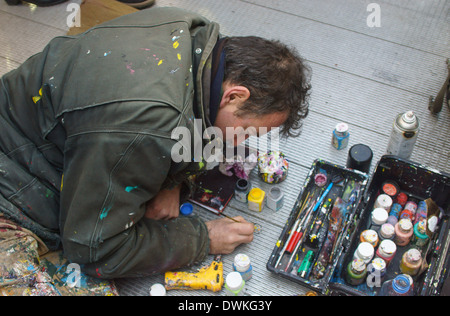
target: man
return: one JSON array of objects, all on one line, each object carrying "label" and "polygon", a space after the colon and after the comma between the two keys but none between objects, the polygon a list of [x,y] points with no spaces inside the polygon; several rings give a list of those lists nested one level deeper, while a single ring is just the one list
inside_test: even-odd
[{"label": "man", "polygon": [[195,140],[194,119],[201,119],[205,128],[214,125],[223,132],[225,140],[234,141],[234,136],[227,133],[227,127],[280,127],[285,135],[295,134],[308,112],[308,70],[296,53],[279,43],[256,38],[220,38],[218,25],[196,14],[174,8],[155,8],[128,15],[96,27],[77,37],[59,37],[52,40],[42,53],[33,56],[20,67],[1,78],[0,99],[0,177],[0,211],[40,237],[50,249],[63,248],[65,257],[81,266],[85,273],[102,278],[138,276],[161,272],[202,261],[207,254],[231,253],[239,244],[252,242],[254,225],[239,217],[240,224],[227,219],[204,222],[196,217],[178,218],[181,187],[188,177],[204,170],[205,161],[184,161],[177,163],[171,159],[171,149],[178,141],[171,136],[176,127],[187,127]]}]

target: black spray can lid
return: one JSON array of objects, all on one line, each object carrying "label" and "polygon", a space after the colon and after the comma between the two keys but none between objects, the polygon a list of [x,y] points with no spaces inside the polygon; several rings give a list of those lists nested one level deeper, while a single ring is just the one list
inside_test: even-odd
[{"label": "black spray can lid", "polygon": [[366,145],[362,144],[356,144],[350,148],[348,155],[347,164],[347,168],[355,169],[369,174],[371,163],[373,157],[373,153],[370,147]]}]

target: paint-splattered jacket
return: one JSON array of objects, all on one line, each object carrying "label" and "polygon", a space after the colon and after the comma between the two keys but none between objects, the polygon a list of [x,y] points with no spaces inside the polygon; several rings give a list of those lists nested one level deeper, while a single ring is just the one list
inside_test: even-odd
[{"label": "paint-splattered jacket", "polygon": [[171,138],[171,131],[178,126],[187,126],[194,139],[193,116],[201,117],[206,125],[203,100],[209,100],[210,56],[219,35],[219,27],[200,16],[174,8],[154,8],[123,17],[94,28],[79,36],[54,38],[42,52],[32,57],[16,70],[5,75],[1,80],[0,95],[0,211],[37,233],[52,248],[57,248],[60,241],[69,260],[83,266],[87,273],[107,278],[143,275],[175,268],[203,260],[210,248],[206,225],[197,218],[181,218],[171,221],[154,221],[143,218],[146,203],[163,188],[170,188],[184,179],[188,173],[203,167],[202,163],[175,163],[171,158],[171,149],[177,141]]}]

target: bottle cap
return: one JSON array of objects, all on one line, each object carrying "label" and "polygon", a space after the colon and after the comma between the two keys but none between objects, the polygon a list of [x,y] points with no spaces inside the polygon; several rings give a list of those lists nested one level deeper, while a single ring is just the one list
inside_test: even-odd
[{"label": "bottle cap", "polygon": [[386,223],[389,215],[385,208],[376,208],[372,213],[372,222],[376,225],[382,225]]},{"label": "bottle cap", "polygon": [[363,273],[366,269],[366,264],[363,260],[359,258],[355,258],[352,262],[352,266],[351,267],[354,272],[354,273],[359,274]]},{"label": "bottle cap", "polygon": [[185,203],[180,206],[180,213],[185,216],[188,216],[192,214],[193,212],[193,205],[189,203]]},{"label": "bottle cap", "polygon": [[366,230],[362,232],[361,237],[362,240],[371,244],[374,246],[376,246],[379,240],[377,232],[373,230]]},{"label": "bottle cap", "polygon": [[377,198],[374,206],[375,210],[377,208],[383,208],[386,210],[390,210],[392,206],[393,202],[392,198],[389,195],[385,194],[380,194]]},{"label": "bottle cap", "polygon": [[357,251],[357,257],[361,259],[367,263],[373,258],[374,254],[374,249],[373,245],[367,242],[363,242],[358,246]]},{"label": "bottle cap", "polygon": [[385,240],[383,241],[382,241],[379,247],[379,250],[383,256],[389,257],[393,256],[396,252],[397,251],[397,247],[395,243],[393,241],[389,240]]},{"label": "bottle cap", "polygon": [[250,192],[249,194],[252,199],[255,200],[259,200],[263,197],[263,193],[265,193],[259,188],[253,188]]},{"label": "bottle cap", "polygon": [[241,274],[238,272],[232,272],[228,274],[226,278],[226,284],[231,291],[235,291],[240,289],[242,285],[243,281]]},{"label": "bottle cap", "polygon": [[422,258],[420,251],[416,249],[411,249],[405,253],[405,258],[407,262],[414,263],[418,263]]},{"label": "bottle cap", "polygon": [[413,225],[410,219],[406,218],[402,218],[398,223],[400,230],[404,233],[408,233],[413,229]]},{"label": "bottle cap", "polygon": [[410,279],[404,275],[398,275],[394,280],[392,284],[394,291],[395,291],[400,294],[404,294],[407,293],[410,289],[411,284],[410,283]]},{"label": "bottle cap", "polygon": [[235,256],[234,263],[235,267],[238,272],[246,272],[250,267],[250,260],[248,256],[244,254],[239,254]]},{"label": "bottle cap", "polygon": [[150,292],[150,296],[166,296],[166,291],[165,287],[161,284],[155,284],[151,287]]},{"label": "bottle cap", "polygon": [[395,229],[393,225],[389,223],[385,223],[387,224],[383,224],[380,230],[380,235],[385,239],[390,239],[394,237],[395,233]]},{"label": "bottle cap", "polygon": [[349,168],[359,170],[368,174],[370,169],[373,154],[372,150],[367,145],[361,144],[356,144],[349,149],[348,158],[346,166]]}]

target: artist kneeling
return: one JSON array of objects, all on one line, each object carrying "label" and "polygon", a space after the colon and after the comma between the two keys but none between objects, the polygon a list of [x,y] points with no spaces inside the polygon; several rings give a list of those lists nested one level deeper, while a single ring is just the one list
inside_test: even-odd
[{"label": "artist kneeling", "polygon": [[240,224],[224,218],[206,223],[197,217],[179,217],[180,186],[189,176],[205,171],[205,163],[192,160],[176,162],[171,158],[171,149],[177,142],[170,137],[176,127],[188,128],[191,135],[195,135],[193,120],[202,120],[203,127],[215,126],[221,130],[225,141],[236,143],[234,137],[226,134],[227,127],[254,129],[279,127],[284,135],[296,135],[308,111],[309,71],[296,51],[278,42],[255,37],[220,37],[218,25],[196,14],[175,8],[153,8],[118,18],[75,37],[58,37],[51,41],[44,51],[31,57],[22,66],[1,77],[0,100],[0,212],[32,231],[52,250],[63,249],[65,258],[80,265],[84,273],[102,278],[132,277],[162,272],[203,261],[208,254],[223,254],[232,252],[239,244],[252,242],[254,226],[239,217]]}]

